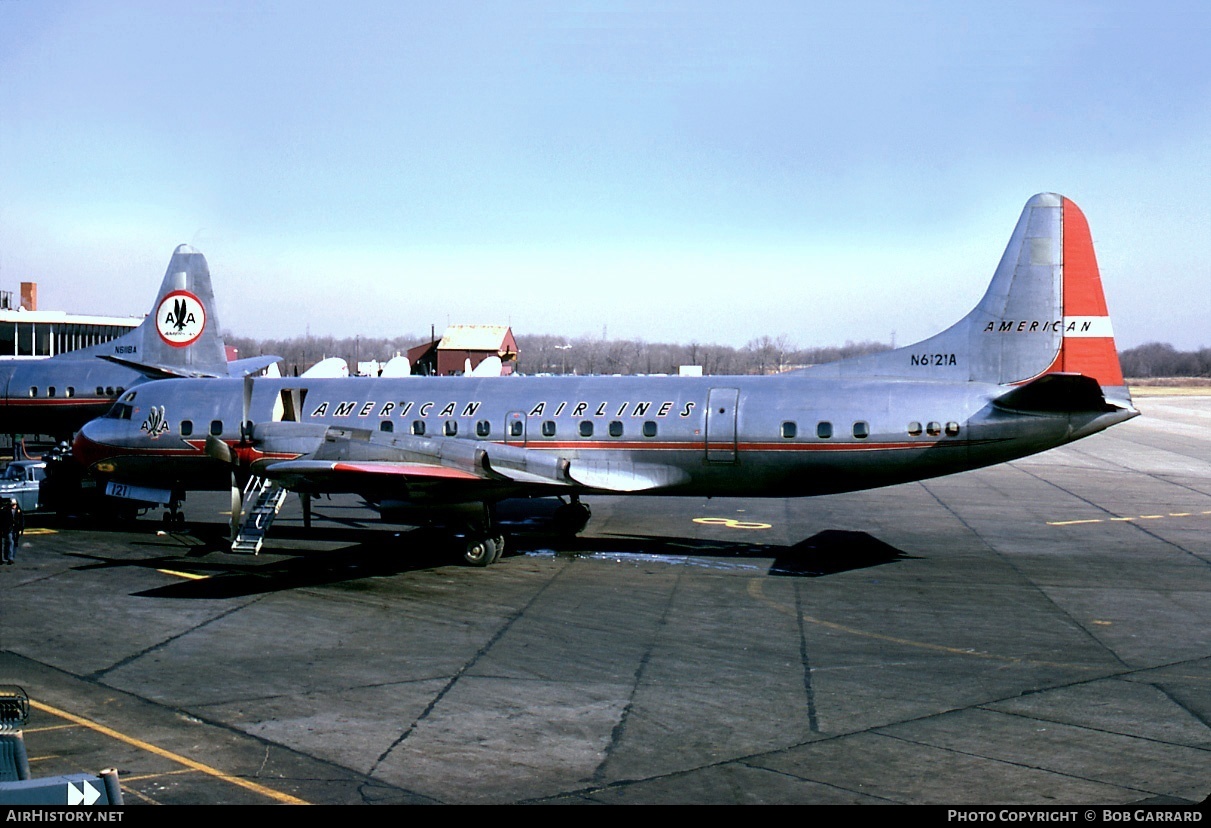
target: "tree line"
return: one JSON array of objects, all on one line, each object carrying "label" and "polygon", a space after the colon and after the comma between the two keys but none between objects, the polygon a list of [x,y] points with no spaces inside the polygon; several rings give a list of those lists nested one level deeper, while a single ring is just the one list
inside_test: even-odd
[{"label": "tree line", "polygon": [[1204,347],[1194,351],[1179,351],[1170,344],[1153,342],[1120,352],[1120,361],[1124,376],[1134,378],[1179,377],[1211,377],[1211,348]]},{"label": "tree line", "polygon": [[[516,335],[519,353],[516,371],[523,374],[676,374],[683,365],[701,366],[704,374],[767,374],[889,349],[891,345],[875,342],[848,342],[842,346],[798,348],[784,336],[756,338],[742,347],[694,342],[687,344],[651,343],[640,340],[611,340],[586,336],[573,338],[551,335]],[[283,358],[283,374],[298,374],[325,357],[343,357],[354,372],[359,361],[376,360],[382,364],[395,355],[405,355],[409,348],[430,342],[429,336],[404,335],[396,338],[309,336],[280,339],[261,339],[225,334],[227,345],[237,348],[240,358],[272,353]]]},{"label": "tree line", "polygon": [[[542,334],[517,336],[519,355],[516,371],[525,374],[676,374],[683,365],[700,365],[705,375],[738,375],[771,374],[797,367],[830,362],[891,349],[891,345],[874,341],[849,342],[841,346],[799,348],[785,336],[756,338],[741,347],[707,343],[652,343],[634,339],[605,339],[588,336],[573,338]],[[325,357],[342,357],[354,372],[359,361],[379,360],[380,364],[412,347],[430,342],[429,336],[407,335],[392,338],[309,336],[280,339],[258,339],[225,334],[228,344],[237,348],[241,357],[273,353],[284,359],[283,373],[298,374]],[[1153,342],[1119,352],[1124,376],[1135,378],[1176,377],[1211,377],[1211,347],[1181,352],[1169,344]]]}]

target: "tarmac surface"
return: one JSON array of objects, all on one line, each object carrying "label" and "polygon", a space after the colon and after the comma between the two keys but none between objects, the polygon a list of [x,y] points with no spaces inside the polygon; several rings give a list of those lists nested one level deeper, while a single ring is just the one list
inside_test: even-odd
[{"label": "tarmac surface", "polygon": [[1144,416],[1066,448],[998,467],[871,492],[796,500],[593,498],[594,518],[580,539],[559,541],[536,520],[516,524],[503,560],[483,570],[460,565],[433,533],[383,525],[352,497],[316,503],[316,528],[304,532],[293,498],[257,558],[224,552],[226,494],[190,495],[188,533],[160,534],[152,517],[116,530],[33,519],[15,565],[0,569],[0,682],[23,685],[35,704],[25,739],[35,776],[119,769],[126,803],[895,803],[1042,805],[1202,802],[1211,785],[1211,396],[1140,400]]}]

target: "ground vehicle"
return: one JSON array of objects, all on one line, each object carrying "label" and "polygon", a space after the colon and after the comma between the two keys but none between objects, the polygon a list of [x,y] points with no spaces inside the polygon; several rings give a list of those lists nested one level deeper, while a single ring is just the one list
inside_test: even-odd
[{"label": "ground vehicle", "polygon": [[0,476],[0,497],[16,499],[23,512],[35,511],[41,507],[41,485],[47,474],[47,465],[45,461],[37,460],[15,460],[9,464]]}]

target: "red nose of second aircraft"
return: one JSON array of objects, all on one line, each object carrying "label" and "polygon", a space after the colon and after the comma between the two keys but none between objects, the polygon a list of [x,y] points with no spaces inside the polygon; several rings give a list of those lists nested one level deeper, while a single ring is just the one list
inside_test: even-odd
[{"label": "red nose of second aircraft", "polygon": [[87,424],[76,434],[72,446],[72,455],[75,462],[85,469],[91,469],[98,463],[117,453],[114,448],[98,441],[97,430],[103,427],[96,421]]}]

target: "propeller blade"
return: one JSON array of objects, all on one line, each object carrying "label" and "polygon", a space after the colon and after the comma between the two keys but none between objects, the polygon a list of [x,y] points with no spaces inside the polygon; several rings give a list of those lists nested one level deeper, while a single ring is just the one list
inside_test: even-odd
[{"label": "propeller blade", "polygon": [[231,476],[231,540],[234,541],[238,534],[241,522],[243,505],[242,494],[242,490],[239,485],[234,470]]},{"label": "propeller blade", "polygon": [[250,421],[250,413],[253,384],[253,377],[250,375],[246,375],[243,381],[242,408],[240,430],[241,438],[241,442],[249,442],[252,438],[253,425]]},{"label": "propeller blade", "polygon": [[208,435],[205,444],[205,451],[206,455],[212,458],[231,465],[238,464],[238,459],[228,444],[213,435]]}]

